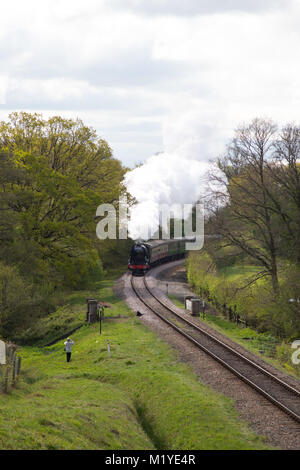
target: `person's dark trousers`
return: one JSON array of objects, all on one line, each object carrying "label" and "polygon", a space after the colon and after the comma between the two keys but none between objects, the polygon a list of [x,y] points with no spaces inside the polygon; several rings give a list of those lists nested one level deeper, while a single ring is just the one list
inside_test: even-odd
[{"label": "person's dark trousers", "polygon": [[71,352],[67,352],[66,354],[67,360],[67,362],[70,362],[71,356]]}]

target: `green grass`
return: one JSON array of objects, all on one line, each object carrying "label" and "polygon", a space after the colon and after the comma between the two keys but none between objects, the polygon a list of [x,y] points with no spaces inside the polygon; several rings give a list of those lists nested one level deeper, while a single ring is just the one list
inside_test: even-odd
[{"label": "green grass", "polygon": [[219,275],[223,275],[227,280],[234,281],[247,278],[253,276],[261,270],[261,267],[253,265],[234,265],[230,266],[219,269]]},{"label": "green grass", "polygon": [[180,300],[175,296],[171,294],[168,294],[168,298],[173,302],[173,304],[182,309],[184,309],[184,302],[183,302]]},{"label": "green grass", "polygon": [[[113,313],[131,317],[127,319],[107,319],[103,326],[103,334],[99,336],[98,325],[84,325],[72,337],[75,342],[72,355],[72,362],[66,364],[62,341],[48,347],[37,347],[25,346],[19,351],[22,358],[22,375],[17,387],[7,395],[0,396],[0,449],[196,449],[268,449],[263,438],[253,433],[248,425],[240,419],[231,399],[216,393],[210,387],[203,385],[189,367],[179,362],[175,353],[153,333],[143,326],[123,302],[114,297],[109,280],[99,286],[102,299],[113,304]],[[73,311],[84,312],[86,292],[73,294],[69,299]],[[111,359],[108,355],[106,339],[111,343]]]}]

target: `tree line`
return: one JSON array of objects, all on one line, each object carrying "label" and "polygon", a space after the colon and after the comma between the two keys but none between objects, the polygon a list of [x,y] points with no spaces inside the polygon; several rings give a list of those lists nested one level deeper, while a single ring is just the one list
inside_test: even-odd
[{"label": "tree line", "polygon": [[[239,127],[227,147],[225,154],[217,160],[217,164],[210,175],[211,189],[206,199],[207,214],[206,233],[217,233],[223,236],[219,241],[207,244],[206,249],[211,258],[206,267],[210,271],[214,269],[213,265],[221,267],[237,264],[251,264],[257,267],[256,272],[247,278],[242,285],[235,286],[236,292],[249,289],[255,285],[263,286],[266,294],[269,312],[261,323],[266,327],[276,329],[276,333],[292,335],[300,335],[300,297],[300,165],[300,127],[295,124],[289,124],[280,129],[273,121],[265,119],[255,119],[250,123]],[[264,307],[256,302],[256,316],[259,317]],[[234,292],[230,293],[234,304]]]},{"label": "tree line", "polygon": [[[96,225],[95,216],[98,205],[108,202],[117,206],[120,194],[123,190],[122,181],[126,170],[119,160],[115,159],[107,142],[97,136],[95,130],[85,125],[80,119],[73,120],[55,116],[45,120],[41,115],[22,112],[13,112],[7,121],[0,123],[0,310],[0,333],[7,336],[16,328],[26,322],[26,318],[43,314],[53,307],[53,295],[66,289],[83,288],[94,279],[100,279],[103,275],[103,260],[101,256],[101,243],[96,239],[95,230]],[[105,242],[102,246],[105,253]],[[104,262],[109,263],[109,257]]]}]

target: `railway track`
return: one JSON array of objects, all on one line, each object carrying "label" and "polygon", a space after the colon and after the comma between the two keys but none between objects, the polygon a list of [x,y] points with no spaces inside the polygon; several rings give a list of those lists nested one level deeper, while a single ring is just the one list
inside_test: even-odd
[{"label": "railway track", "polygon": [[131,276],[131,285],[133,290],[140,301],[166,323],[194,344],[228,369],[246,383],[290,416],[300,424],[300,392],[259,365],[206,331],[188,319],[178,313],[167,305],[153,293],[147,282],[147,276],[141,277],[135,277]]}]

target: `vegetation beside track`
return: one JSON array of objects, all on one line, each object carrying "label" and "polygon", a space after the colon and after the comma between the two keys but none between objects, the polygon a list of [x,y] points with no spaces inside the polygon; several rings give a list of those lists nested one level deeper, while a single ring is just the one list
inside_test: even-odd
[{"label": "vegetation beside track", "polygon": [[[126,266],[131,240],[99,239],[95,231],[100,219],[96,214],[97,206],[110,203],[118,215],[119,197],[124,194],[123,178],[128,169],[114,157],[108,143],[99,136],[93,128],[87,126],[79,119],[73,120],[55,116],[45,119],[40,113],[14,112],[9,115],[8,120],[0,122],[0,265],[0,336],[14,342],[30,342],[38,340],[37,323],[44,325],[44,333],[55,324],[60,329],[55,313],[57,307],[68,304],[70,291],[88,289],[94,282],[105,279],[105,271]],[[70,328],[78,325],[76,318],[70,318]],[[65,311],[64,318],[70,315]]]},{"label": "vegetation beside track", "polygon": [[[113,305],[109,312],[109,317],[121,315],[128,318],[107,319],[104,323],[102,336],[99,332],[99,325],[83,325],[72,337],[75,342],[71,362],[66,364],[62,340],[49,347],[25,346],[20,349],[23,365],[21,380],[14,392],[0,397],[0,448],[5,449],[261,449],[268,448],[263,439],[252,432],[247,424],[240,420],[231,400],[214,392],[208,387],[200,383],[189,367],[179,362],[174,352],[154,334],[144,327],[123,302],[116,298],[112,291],[112,280],[99,283],[96,291],[90,293]],[[84,291],[69,298],[69,307],[61,310],[61,321],[73,310],[83,319],[85,314],[85,299],[88,293]],[[111,357],[108,356],[106,340],[110,341]],[[42,324],[40,334],[46,332]]]},{"label": "vegetation beside track", "polygon": [[[112,280],[105,280],[95,283],[91,289],[73,291],[65,296],[63,304],[56,309],[53,313],[41,318],[28,328],[15,337],[17,344],[43,346],[49,344],[75,330],[82,326],[85,322],[86,302],[86,298],[95,298],[98,300],[104,299],[109,304],[115,301],[114,308],[105,308],[105,316],[114,316],[126,314],[127,310],[122,306],[121,302],[117,302],[112,292],[111,287]],[[118,274],[122,271],[118,270],[114,272]]]},{"label": "vegetation beside track", "polygon": [[[235,323],[228,320],[221,315],[216,316],[212,314],[206,313],[204,319],[202,313],[200,313],[200,320],[237,343],[284,372],[298,378],[300,374],[299,368],[294,366],[291,362],[291,357],[292,351],[290,345],[278,342],[278,339],[266,333],[259,333],[255,330],[248,327],[246,328],[239,326]],[[173,295],[168,294],[168,298],[178,307],[184,310],[184,303]]]},{"label": "vegetation beside track", "polygon": [[[249,287],[245,287],[248,281],[258,270],[258,266],[248,265],[235,265],[219,268],[215,265],[211,256],[205,250],[188,257],[186,262],[188,282],[195,293],[206,300],[212,308],[218,312],[218,316],[206,312],[204,321],[211,326],[248,349],[282,370],[298,378],[300,377],[300,366],[292,362],[292,355],[294,351],[291,347],[292,337],[281,337],[276,334],[276,326],[288,321],[287,310],[282,309],[282,313],[280,318],[280,307],[282,298],[276,306],[268,294],[268,287],[265,280],[259,279]],[[223,314],[223,305],[239,314],[241,319],[248,321],[247,329],[243,323],[238,325]],[[169,296],[173,302],[181,308],[185,306],[181,303],[174,296]],[[287,281],[283,278],[279,280],[283,286]],[[289,295],[285,293],[286,303]],[[274,323],[269,323],[272,317]]]}]

